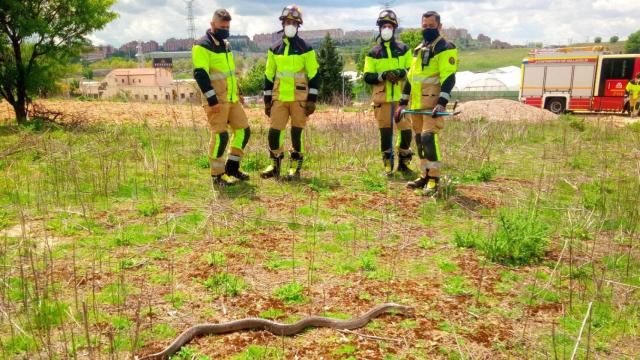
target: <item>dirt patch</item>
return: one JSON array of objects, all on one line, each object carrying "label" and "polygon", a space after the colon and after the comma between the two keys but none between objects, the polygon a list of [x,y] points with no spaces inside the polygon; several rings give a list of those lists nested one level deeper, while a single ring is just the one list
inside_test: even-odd
[{"label": "dirt patch", "polygon": [[558,116],[546,110],[536,108],[516,101],[504,99],[493,99],[491,100],[483,100],[466,102],[461,104],[458,108],[462,113],[457,117],[462,120],[473,120],[481,118],[491,122],[516,121],[542,122],[556,120]]}]

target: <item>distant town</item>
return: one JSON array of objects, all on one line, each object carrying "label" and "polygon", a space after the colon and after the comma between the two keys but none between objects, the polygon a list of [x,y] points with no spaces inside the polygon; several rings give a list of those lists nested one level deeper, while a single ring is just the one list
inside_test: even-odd
[{"label": "distant town", "polygon": [[[143,41],[131,41],[117,48],[110,45],[98,46],[84,55],[83,59],[90,62],[116,56],[133,58],[140,51],[145,54],[159,52],[173,52],[190,51],[194,40],[186,38],[179,39],[170,38],[161,44],[155,40]],[[374,40],[378,32],[373,30],[363,30],[345,31],[341,29],[325,29],[321,30],[308,30],[300,31],[300,36],[313,45],[318,45],[327,34],[335,41],[338,46],[363,45]],[[470,48],[492,48],[501,49],[517,47],[508,43],[480,34],[474,39],[467,29],[457,28],[448,28],[443,30],[446,38],[454,42],[459,47],[463,49]],[[262,34],[256,34],[251,38],[245,35],[232,35],[229,39],[234,49],[245,52],[257,52],[264,51],[282,35],[277,32]],[[404,28],[400,32],[418,29]]]}]

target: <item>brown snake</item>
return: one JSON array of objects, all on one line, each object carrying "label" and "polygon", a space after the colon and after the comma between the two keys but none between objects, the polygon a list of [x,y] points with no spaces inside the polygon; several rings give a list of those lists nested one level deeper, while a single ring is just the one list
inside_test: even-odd
[{"label": "brown snake", "polygon": [[391,312],[395,312],[409,315],[413,315],[413,308],[392,303],[384,303],[373,308],[366,313],[359,317],[348,320],[341,320],[317,316],[310,316],[291,324],[283,324],[260,318],[249,318],[217,324],[202,324],[193,326],[181,333],[165,350],[139,358],[139,360],[154,360],[167,359],[176,352],[183,346],[192,340],[197,337],[214,334],[221,334],[234,332],[242,330],[256,329],[265,330],[279,336],[290,336],[295,335],[309,327],[322,327],[345,330],[351,330],[363,327],[373,319],[384,313]]}]

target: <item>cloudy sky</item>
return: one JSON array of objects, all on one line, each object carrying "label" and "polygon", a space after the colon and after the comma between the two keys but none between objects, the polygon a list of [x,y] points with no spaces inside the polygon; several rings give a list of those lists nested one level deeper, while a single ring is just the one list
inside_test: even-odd
[{"label": "cloudy sky", "polygon": [[[479,1],[459,0],[435,1],[395,0],[390,7],[395,10],[403,27],[418,27],[420,20],[420,14],[427,10],[435,10],[441,13],[444,26],[450,26],[468,29],[474,37],[480,33],[511,43],[522,44],[532,41],[542,41],[546,43],[561,44],[580,42],[599,36],[606,40],[614,34],[623,39],[640,28],[640,0],[529,0],[525,1],[515,0]],[[119,0],[113,9],[119,14],[119,18],[91,37],[96,44],[109,44],[118,46],[133,40],[155,40],[161,43],[169,37],[187,38],[186,3],[182,0]],[[279,29],[278,17],[285,3],[255,0],[217,1],[194,0],[195,23],[198,34],[204,32],[214,10],[221,7],[227,8],[234,18],[232,22],[232,34],[254,34],[274,31]],[[304,15],[304,29],[342,28],[346,30],[367,30],[375,27],[375,19],[385,1],[298,0]]]}]

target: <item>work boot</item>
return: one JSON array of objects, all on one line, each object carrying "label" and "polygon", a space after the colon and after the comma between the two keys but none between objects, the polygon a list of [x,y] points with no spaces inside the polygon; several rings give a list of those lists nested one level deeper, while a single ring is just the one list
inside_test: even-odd
[{"label": "work boot", "polygon": [[303,162],[303,155],[298,152],[292,151],[290,155],[290,166],[288,174],[283,178],[287,181],[295,181],[300,180],[301,175],[300,174]]},{"label": "work boot", "polygon": [[393,154],[392,152],[383,152],[383,157],[384,171],[386,176],[391,176],[393,172],[393,164],[391,160],[393,160],[391,158]]},{"label": "work boot", "polygon": [[283,153],[276,157],[272,152],[271,154],[271,158],[273,162],[271,166],[270,164],[261,174],[262,179],[276,178],[280,177],[281,162],[284,156]]},{"label": "work boot", "polygon": [[427,196],[434,196],[436,195],[438,191],[438,187],[439,179],[438,177],[430,177],[428,181],[424,190],[424,195]]},{"label": "work boot", "polygon": [[428,181],[429,177],[425,176],[426,177],[420,177],[413,181],[409,181],[406,185],[407,188],[412,189],[420,189],[424,188]]},{"label": "work boot", "polygon": [[412,167],[411,162],[413,154],[412,152],[411,152],[403,154],[401,153],[400,152],[399,157],[398,171],[400,171],[406,174],[410,174],[415,172],[415,169]]},{"label": "work boot", "polygon": [[249,175],[245,173],[240,170],[240,162],[235,160],[227,160],[225,167],[225,173],[229,176],[233,177],[241,181],[246,181],[250,179]]},{"label": "work boot", "polygon": [[236,184],[238,180],[233,177],[229,176],[226,174],[222,174],[218,175],[212,175],[212,182],[214,186],[221,187],[226,187],[231,186]]}]

